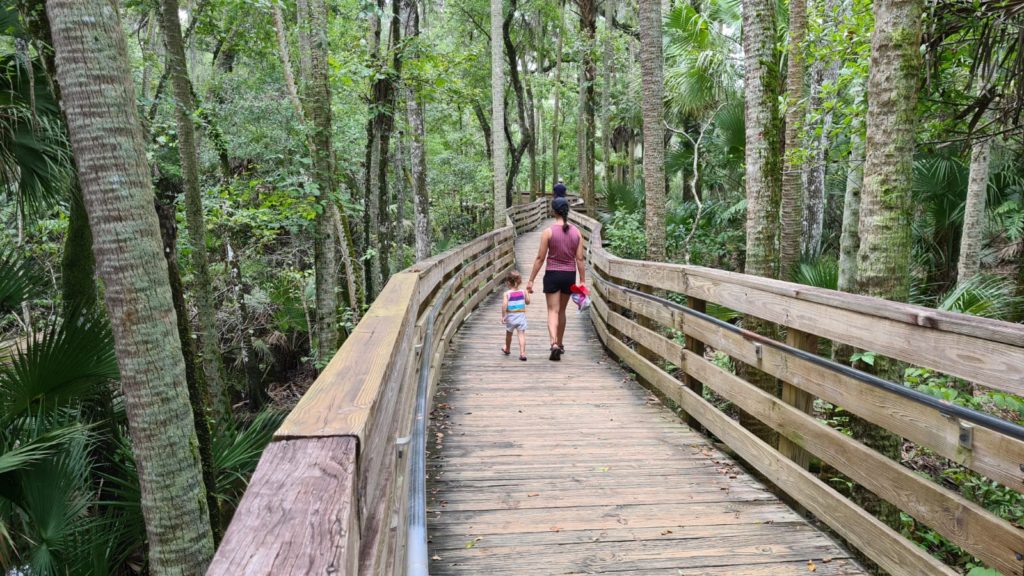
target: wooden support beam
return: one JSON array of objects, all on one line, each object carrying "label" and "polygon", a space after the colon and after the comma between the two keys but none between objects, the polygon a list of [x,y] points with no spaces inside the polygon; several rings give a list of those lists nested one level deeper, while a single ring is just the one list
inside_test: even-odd
[{"label": "wooden support beam", "polygon": [[[813,405],[814,397],[802,389],[783,379],[781,397],[782,401],[809,415],[813,414]],[[786,339],[787,344],[793,347],[817,355],[819,339],[817,336],[795,329],[788,329]],[[811,455],[805,450],[784,436],[780,436],[779,451],[805,469],[809,469]]]}]

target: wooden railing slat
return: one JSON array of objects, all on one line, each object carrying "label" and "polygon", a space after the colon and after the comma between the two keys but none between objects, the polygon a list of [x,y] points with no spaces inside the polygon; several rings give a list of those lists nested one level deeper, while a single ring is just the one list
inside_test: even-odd
[{"label": "wooden railing slat", "polygon": [[592,314],[599,336],[609,350],[632,367],[640,375],[667,396],[677,402],[686,413],[694,416],[711,432],[776,485],[783,487],[799,503],[826,523],[880,566],[893,574],[924,574],[953,576],[955,572],[829,487],[794,462],[786,458],[699,396],[618,340],[610,337],[603,319]]}]

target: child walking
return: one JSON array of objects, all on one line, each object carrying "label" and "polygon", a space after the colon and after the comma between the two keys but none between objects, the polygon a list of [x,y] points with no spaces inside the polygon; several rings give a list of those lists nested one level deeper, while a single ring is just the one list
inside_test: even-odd
[{"label": "child walking", "polygon": [[519,359],[523,361],[527,360],[525,347],[526,343],[525,333],[527,328],[526,305],[530,304],[530,297],[528,293],[520,289],[521,276],[518,271],[513,270],[507,275],[506,282],[508,289],[504,294],[501,315],[501,319],[506,328],[505,344],[501,351],[508,356],[511,351],[512,334],[517,331],[520,351]]}]

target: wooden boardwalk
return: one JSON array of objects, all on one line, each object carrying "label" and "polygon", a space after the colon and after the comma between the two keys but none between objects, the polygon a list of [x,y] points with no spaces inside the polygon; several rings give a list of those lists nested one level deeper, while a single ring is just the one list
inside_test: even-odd
[{"label": "wooden boardwalk", "polygon": [[[565,341],[567,352],[560,363],[549,362],[544,300],[539,291],[528,311],[528,362],[500,354],[505,329],[499,323],[500,293],[493,296],[465,322],[446,357],[428,440],[428,517],[432,574],[480,575],[575,574],[758,575],[864,573],[843,548],[791,510],[703,436],[692,431],[606,355],[589,320],[571,310]],[[520,237],[516,254],[525,280],[536,251],[539,231]]]}]

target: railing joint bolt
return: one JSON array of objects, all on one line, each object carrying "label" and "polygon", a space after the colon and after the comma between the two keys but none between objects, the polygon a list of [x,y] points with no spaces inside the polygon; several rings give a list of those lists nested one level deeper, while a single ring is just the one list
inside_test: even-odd
[{"label": "railing joint bolt", "polygon": [[971,450],[973,445],[973,433],[974,425],[961,420],[958,422],[959,428],[958,442],[961,448]]}]

